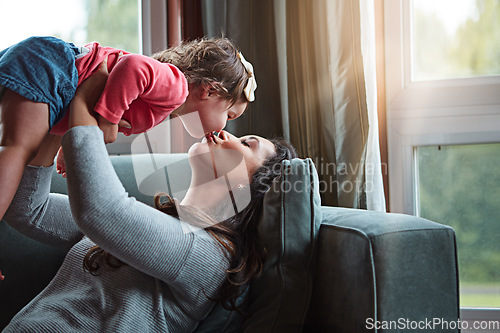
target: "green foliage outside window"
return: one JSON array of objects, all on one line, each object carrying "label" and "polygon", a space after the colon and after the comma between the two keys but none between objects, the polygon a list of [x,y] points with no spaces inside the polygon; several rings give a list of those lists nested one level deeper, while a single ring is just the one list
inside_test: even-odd
[{"label": "green foliage outside window", "polygon": [[[413,67],[415,80],[426,80],[495,75],[500,75],[500,0],[475,0],[473,10],[467,20],[462,23],[456,30],[453,36],[446,30],[444,21],[445,13],[440,16],[424,12],[415,6],[414,10],[413,52],[414,58]],[[458,2],[457,7],[462,3]]]},{"label": "green foliage outside window", "polygon": [[138,0],[88,0],[86,5],[88,14],[87,35],[87,41],[96,41],[103,45],[125,50],[132,53],[140,53],[139,28],[139,5]]},{"label": "green foliage outside window", "polygon": [[[486,305],[500,307],[500,181],[500,144],[481,144],[479,145],[437,146],[417,148],[418,158],[418,178],[420,206],[420,216],[452,226],[455,230],[457,239],[460,282],[462,289],[462,303],[470,302],[483,304],[461,304],[465,305]],[[469,294],[476,294],[476,299],[470,299]]]}]

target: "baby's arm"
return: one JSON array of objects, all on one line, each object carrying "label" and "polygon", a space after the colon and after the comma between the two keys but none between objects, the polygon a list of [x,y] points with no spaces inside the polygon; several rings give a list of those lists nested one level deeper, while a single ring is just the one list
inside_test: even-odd
[{"label": "baby's arm", "polygon": [[119,125],[111,122],[107,120],[107,119],[100,115],[98,115],[98,125],[102,132],[103,132],[104,140],[105,143],[111,143],[115,141],[117,137]]},{"label": "baby's arm", "polygon": [[[111,123],[117,124],[122,117],[125,110],[129,109],[132,102],[138,98],[151,84],[148,67],[144,66],[138,59],[142,60],[149,57],[137,55],[126,55],[121,58],[110,72],[103,92],[94,108],[99,115],[106,117],[107,124],[102,123],[102,126],[106,126],[110,127]],[[99,119],[99,127],[101,127],[101,122]]]},{"label": "baby's arm", "polygon": [[105,143],[111,143],[115,141],[116,140],[119,127],[122,127],[131,128],[131,124],[127,121],[123,119],[120,120],[118,124],[115,124],[109,121],[105,118],[99,115],[98,116],[98,125],[101,130],[103,133]]},{"label": "baby's arm", "polygon": [[[122,57],[112,70],[109,75],[106,85],[101,97],[95,107],[95,111],[113,123],[118,123],[123,117],[125,111],[130,109],[131,104],[139,98],[148,105],[154,111],[163,112],[166,108],[175,109],[184,102],[188,94],[188,85],[185,77],[179,69],[173,65],[159,62],[159,61],[146,56],[135,54],[130,54]],[[128,120],[133,122],[133,118]]]}]

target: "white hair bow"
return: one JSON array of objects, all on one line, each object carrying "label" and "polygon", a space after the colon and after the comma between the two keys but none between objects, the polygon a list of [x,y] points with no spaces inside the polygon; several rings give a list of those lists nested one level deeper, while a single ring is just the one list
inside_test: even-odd
[{"label": "white hair bow", "polygon": [[249,75],[248,83],[244,89],[244,92],[246,97],[249,102],[253,102],[255,99],[254,91],[256,90],[257,86],[257,84],[252,64],[250,62],[246,61],[242,53],[240,51],[239,55],[240,59],[246,70]]}]

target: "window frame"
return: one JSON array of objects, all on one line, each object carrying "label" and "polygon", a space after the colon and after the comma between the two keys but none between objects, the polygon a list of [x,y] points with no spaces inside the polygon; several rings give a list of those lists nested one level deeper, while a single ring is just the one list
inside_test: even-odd
[{"label": "window frame", "polygon": [[[384,0],[384,22],[387,118],[388,153],[390,202],[391,211],[418,216],[418,197],[416,159],[416,148],[429,145],[445,145],[487,143],[500,143],[500,116],[500,76],[465,78],[430,81],[411,81],[411,0]],[[500,309],[461,308],[461,316],[468,320],[489,318],[488,319],[500,318]]]}]

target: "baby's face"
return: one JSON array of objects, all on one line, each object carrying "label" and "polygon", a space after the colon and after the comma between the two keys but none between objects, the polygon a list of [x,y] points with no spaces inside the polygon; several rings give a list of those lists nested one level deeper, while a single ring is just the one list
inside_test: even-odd
[{"label": "baby's face", "polygon": [[204,131],[203,136],[207,133],[215,132],[219,132],[225,128],[227,121],[235,119],[241,116],[247,108],[247,102],[238,102],[231,106],[230,102],[216,95],[216,97],[207,100],[198,110],[202,126]]},{"label": "baby's face", "polygon": [[190,135],[196,138],[202,138],[208,133],[219,132],[225,127],[228,120],[232,120],[241,116],[247,108],[248,102],[245,100],[240,100],[233,105],[227,100],[219,96],[213,89],[209,89],[202,92],[199,99],[194,103],[192,104],[192,109],[185,113],[181,118],[184,126]]}]

